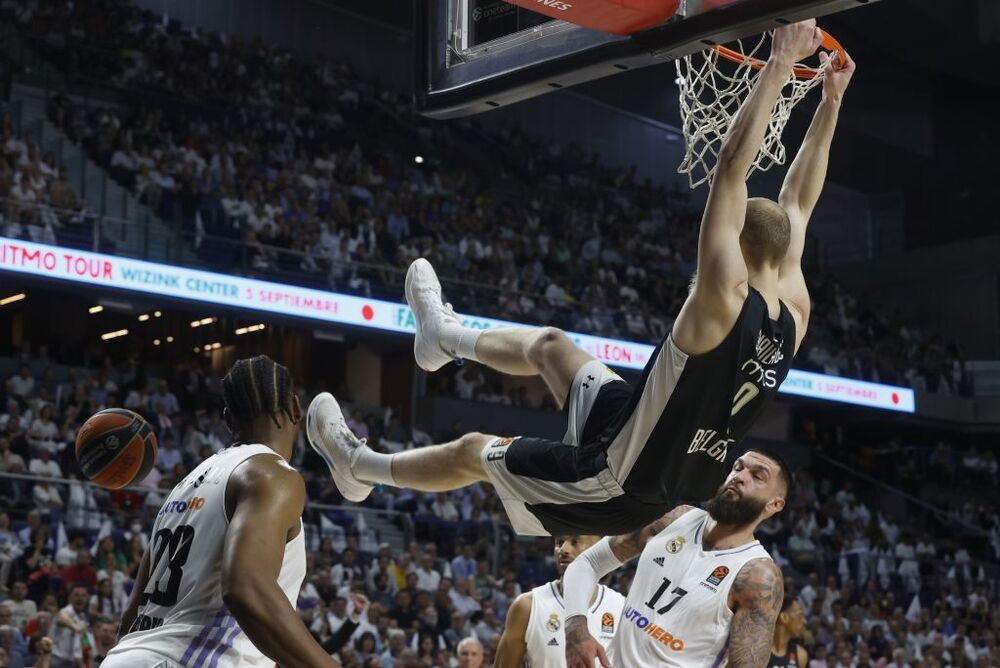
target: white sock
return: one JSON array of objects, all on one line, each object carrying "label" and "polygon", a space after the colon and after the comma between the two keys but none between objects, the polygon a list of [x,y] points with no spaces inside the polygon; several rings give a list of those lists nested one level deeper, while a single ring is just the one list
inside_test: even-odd
[{"label": "white sock", "polygon": [[378,453],[366,446],[362,446],[358,449],[357,458],[352,462],[351,470],[355,477],[362,482],[387,484],[394,486],[398,486],[392,475],[391,468],[392,455]]},{"label": "white sock", "polygon": [[450,323],[442,326],[440,330],[440,342],[443,349],[449,354],[459,358],[475,361],[479,361],[475,350],[477,341],[484,330],[469,328]]}]

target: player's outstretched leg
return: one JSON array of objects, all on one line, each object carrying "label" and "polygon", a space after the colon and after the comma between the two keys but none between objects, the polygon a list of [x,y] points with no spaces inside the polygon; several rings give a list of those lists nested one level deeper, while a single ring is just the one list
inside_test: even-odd
[{"label": "player's outstretched leg", "polygon": [[307,436],[312,447],[327,462],[336,485],[346,499],[356,502],[363,501],[370,493],[374,484],[379,483],[429,492],[448,491],[488,479],[481,461],[482,449],[498,437],[475,433],[467,434],[449,443],[429,446],[392,455],[375,452],[353,434],[347,425],[336,399],[328,393],[320,393],[310,404],[307,414]]},{"label": "player's outstretched leg", "polygon": [[331,394],[325,392],[316,396],[310,403],[306,417],[306,432],[308,441],[312,447],[326,462],[337,487],[346,499],[355,502],[363,501],[372,491],[373,485],[359,481],[351,471],[352,464],[367,446],[349,429],[338,402]]},{"label": "player's outstretched leg", "polygon": [[423,370],[434,371],[457,358],[474,360],[505,374],[523,376],[541,375],[560,406],[565,402],[574,379],[582,367],[594,358],[574,345],[561,330],[551,327],[515,327],[493,330],[479,330],[462,326],[450,305],[443,302],[441,286],[432,265],[421,257],[412,263],[406,276],[406,298],[414,314],[417,331],[414,344],[415,360]]}]

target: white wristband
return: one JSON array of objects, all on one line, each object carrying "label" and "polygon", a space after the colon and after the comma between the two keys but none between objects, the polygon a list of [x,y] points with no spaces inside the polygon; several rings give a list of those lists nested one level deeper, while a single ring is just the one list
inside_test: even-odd
[{"label": "white wristband", "polygon": [[578,556],[568,567],[563,579],[563,589],[567,620],[575,615],[587,615],[591,599],[600,579],[624,564],[613,553],[610,537],[605,537]]}]

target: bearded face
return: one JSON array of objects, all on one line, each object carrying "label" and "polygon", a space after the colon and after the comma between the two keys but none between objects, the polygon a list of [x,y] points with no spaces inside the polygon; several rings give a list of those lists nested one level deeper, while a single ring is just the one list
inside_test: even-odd
[{"label": "bearded face", "polygon": [[711,518],[721,524],[742,526],[753,523],[760,515],[767,503],[766,499],[750,497],[746,496],[729,483],[724,483],[707,503],[705,507]]}]

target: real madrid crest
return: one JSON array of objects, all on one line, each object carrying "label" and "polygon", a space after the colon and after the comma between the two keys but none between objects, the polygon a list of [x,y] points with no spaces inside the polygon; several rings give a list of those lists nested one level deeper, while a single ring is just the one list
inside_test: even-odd
[{"label": "real madrid crest", "polygon": [[549,617],[546,623],[546,628],[552,632],[556,632],[560,629],[561,623],[558,614],[552,613]]},{"label": "real madrid crest", "polygon": [[671,554],[677,554],[683,547],[686,542],[684,536],[677,536],[669,540],[666,545],[666,550]]}]

